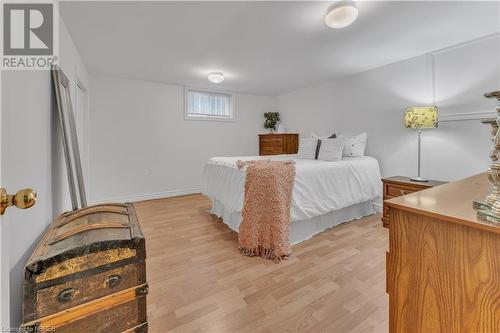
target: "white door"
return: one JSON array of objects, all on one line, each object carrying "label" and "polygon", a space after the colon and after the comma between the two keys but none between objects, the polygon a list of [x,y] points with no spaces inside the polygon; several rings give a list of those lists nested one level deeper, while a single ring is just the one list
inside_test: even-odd
[{"label": "white door", "polygon": [[[1,93],[0,132],[0,161],[1,169],[0,187],[4,187],[10,195],[24,188],[32,188],[38,193],[38,203],[29,210],[21,210],[17,208],[8,208],[1,219],[0,226],[0,325],[5,328],[14,327],[21,323],[23,296],[24,266],[40,237],[53,220],[55,203],[53,193],[58,193],[59,184],[64,180],[54,151],[60,140],[58,129],[54,124],[54,112],[53,87],[50,71],[34,70],[0,71]],[[56,210],[58,215],[62,210]]]},{"label": "white door", "polygon": [[[4,246],[1,241],[0,242],[0,327],[7,327],[6,313],[5,313],[7,305],[5,299],[3,292],[4,292],[4,284],[8,275],[4,276],[8,269],[4,269],[5,261],[3,257],[3,253],[2,248]],[[1,88],[2,76],[2,72],[0,69],[0,187],[2,183],[2,137],[1,133],[2,125],[2,119],[1,104],[2,106],[1,96],[2,86]],[[2,239],[2,219],[0,215],[0,240]]]}]

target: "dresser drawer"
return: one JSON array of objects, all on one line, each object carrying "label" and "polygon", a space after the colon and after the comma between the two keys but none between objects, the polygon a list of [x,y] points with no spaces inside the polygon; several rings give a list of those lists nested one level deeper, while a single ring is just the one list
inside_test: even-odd
[{"label": "dresser drawer", "polygon": [[270,136],[264,136],[260,137],[260,155],[273,155],[282,154],[284,153],[283,149],[284,143],[283,138],[284,137],[280,136],[268,135]]},{"label": "dresser drawer", "polygon": [[279,136],[269,136],[265,137],[261,137],[261,144],[265,145],[269,147],[279,147],[281,148],[283,144],[283,137]]},{"label": "dresser drawer", "polygon": [[385,183],[387,184],[384,184],[384,197],[387,198],[397,197],[405,195],[416,192],[422,189],[419,188],[401,185],[389,183]]},{"label": "dresser drawer", "polygon": [[262,155],[274,155],[283,154],[282,148],[280,147],[262,147],[260,153]]}]

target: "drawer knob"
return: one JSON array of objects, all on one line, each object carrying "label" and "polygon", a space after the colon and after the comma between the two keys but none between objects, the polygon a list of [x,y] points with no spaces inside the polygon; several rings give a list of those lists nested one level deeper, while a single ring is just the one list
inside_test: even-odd
[{"label": "drawer knob", "polygon": [[72,288],[68,288],[63,290],[59,293],[58,298],[59,302],[62,303],[70,302],[73,298],[75,293],[75,290]]},{"label": "drawer knob", "polygon": [[403,195],[405,195],[406,194],[404,190],[400,190],[400,194]]},{"label": "drawer knob", "polygon": [[121,276],[119,275],[112,275],[106,279],[106,283],[108,286],[108,287],[112,288],[120,284],[121,280]]}]

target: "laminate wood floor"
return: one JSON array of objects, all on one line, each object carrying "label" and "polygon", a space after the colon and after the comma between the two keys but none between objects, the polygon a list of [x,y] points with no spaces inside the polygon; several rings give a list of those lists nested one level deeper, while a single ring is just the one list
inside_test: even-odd
[{"label": "laminate wood floor", "polygon": [[237,234],[208,212],[211,206],[210,201],[202,195],[187,196],[146,201],[135,204],[147,245],[147,278],[150,286],[148,298],[148,318],[151,332],[311,332],[315,333],[328,332],[388,332],[388,297],[385,292],[385,252],[388,245],[388,231],[382,227],[379,214],[337,226],[293,247],[292,257],[278,264],[258,257],[246,257],[238,253]]}]

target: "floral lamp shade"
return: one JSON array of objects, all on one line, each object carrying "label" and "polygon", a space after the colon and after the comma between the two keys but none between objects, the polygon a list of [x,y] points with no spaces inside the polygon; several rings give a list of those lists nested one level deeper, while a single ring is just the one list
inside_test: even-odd
[{"label": "floral lamp shade", "polygon": [[435,106],[422,106],[418,107],[410,107],[405,110],[404,119],[404,124],[405,128],[418,129],[430,128],[434,128],[438,127],[438,108]]}]

